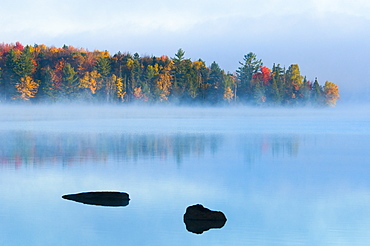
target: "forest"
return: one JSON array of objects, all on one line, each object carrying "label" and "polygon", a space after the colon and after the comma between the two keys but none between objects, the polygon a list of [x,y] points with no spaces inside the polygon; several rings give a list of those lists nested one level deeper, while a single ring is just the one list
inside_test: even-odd
[{"label": "forest", "polygon": [[242,104],[261,106],[294,106],[298,105],[323,106],[335,106],[339,96],[338,86],[332,82],[326,81],[324,85],[320,85],[317,79],[312,82],[300,73],[298,64],[293,64],[286,68],[276,64],[271,68],[264,66],[262,60],[257,58],[256,54],[251,52],[245,55],[239,63],[240,67],[234,72],[225,72],[215,61],[209,66],[201,59],[195,61],[185,58],[185,52],[180,48],[172,58],[165,55],[159,57],[117,52],[111,56],[108,51],[89,51],[85,49],[65,45],[60,48],[43,45],[23,45],[18,42],[14,44],[0,43],[0,102],[4,103],[17,101],[38,102],[95,102],[102,103],[181,104],[195,103],[209,105]]}]

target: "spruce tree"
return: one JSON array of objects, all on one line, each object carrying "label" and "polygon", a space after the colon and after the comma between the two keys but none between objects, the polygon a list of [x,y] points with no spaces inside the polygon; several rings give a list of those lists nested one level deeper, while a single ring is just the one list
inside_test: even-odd
[{"label": "spruce tree", "polygon": [[322,88],[319,84],[317,78],[315,78],[315,81],[312,88],[312,95],[311,100],[313,104],[318,105],[323,105],[324,103],[324,96]]},{"label": "spruce tree", "polygon": [[78,92],[78,76],[74,69],[71,65],[70,63],[66,63],[63,68],[63,86],[64,96],[70,99],[72,99],[76,97],[76,93]]},{"label": "spruce tree", "polygon": [[250,83],[252,79],[252,75],[258,71],[263,64],[261,59],[257,59],[256,54],[255,54],[251,52],[246,55],[244,55],[244,57],[243,62],[239,62],[241,66],[241,67],[238,68],[237,72],[239,83],[239,87],[237,91],[237,95],[240,99],[241,101],[250,100],[252,96],[251,85]]}]

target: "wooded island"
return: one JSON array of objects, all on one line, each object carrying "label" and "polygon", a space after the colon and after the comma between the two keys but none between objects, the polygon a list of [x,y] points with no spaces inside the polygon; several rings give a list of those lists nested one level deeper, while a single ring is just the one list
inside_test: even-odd
[{"label": "wooded island", "polygon": [[299,66],[295,64],[290,65],[288,69],[275,64],[271,69],[263,65],[262,60],[258,59],[254,53],[248,53],[240,63],[240,67],[234,73],[226,72],[214,61],[208,68],[204,61],[200,59],[195,61],[185,58],[185,52],[180,48],[173,58],[164,55],[160,57],[150,56],[141,57],[137,54],[123,53],[119,52],[111,56],[108,51],[96,51],[91,52],[85,49],[65,45],[61,48],[51,47],[44,45],[24,46],[18,42],[14,44],[0,44],[0,102],[20,101],[43,102],[57,102],[70,101],[93,102],[126,103],[139,102],[145,104],[159,103],[172,104],[181,104],[194,103],[210,105],[225,104],[241,104],[273,106],[277,105],[288,106],[302,105],[325,106],[334,106],[339,97],[338,85],[327,81],[322,87],[316,78],[313,83],[300,74]]}]

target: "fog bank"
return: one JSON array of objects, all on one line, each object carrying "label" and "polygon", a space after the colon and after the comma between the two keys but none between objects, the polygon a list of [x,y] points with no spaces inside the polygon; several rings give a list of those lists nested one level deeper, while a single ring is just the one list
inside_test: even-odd
[{"label": "fog bank", "polygon": [[370,120],[370,106],[361,104],[357,105],[353,104],[342,105],[332,108],[262,108],[241,106],[235,107],[195,107],[149,106],[91,105],[57,104],[53,105],[0,105],[0,130],[15,130],[67,132],[124,132],[137,133],[144,132],[165,133],[178,132],[195,133],[210,132],[217,133],[221,132],[236,133],[270,132],[274,133],[285,132],[327,133],[334,132],[347,133],[352,134],[366,132],[366,122]]}]

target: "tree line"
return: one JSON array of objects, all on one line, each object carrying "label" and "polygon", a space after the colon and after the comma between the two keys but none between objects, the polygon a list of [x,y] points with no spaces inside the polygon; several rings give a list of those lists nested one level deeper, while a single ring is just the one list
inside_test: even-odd
[{"label": "tree line", "polygon": [[331,82],[326,81],[322,87],[316,78],[313,82],[302,76],[297,64],[290,65],[288,69],[275,64],[271,69],[263,65],[262,59],[257,59],[255,54],[251,52],[244,56],[239,68],[233,73],[225,72],[215,61],[208,67],[202,59],[194,61],[185,57],[185,52],[180,48],[173,58],[164,55],[160,57],[126,53],[119,52],[111,56],[108,51],[89,51],[85,49],[65,45],[60,48],[43,45],[25,46],[18,42],[14,44],[0,44],[0,102],[20,101],[43,102],[74,101],[93,102],[126,103],[137,102],[144,103],[161,103],[180,104],[185,103],[224,104],[281,105],[314,105],[321,106],[325,105],[334,106],[339,98],[338,86]]}]

